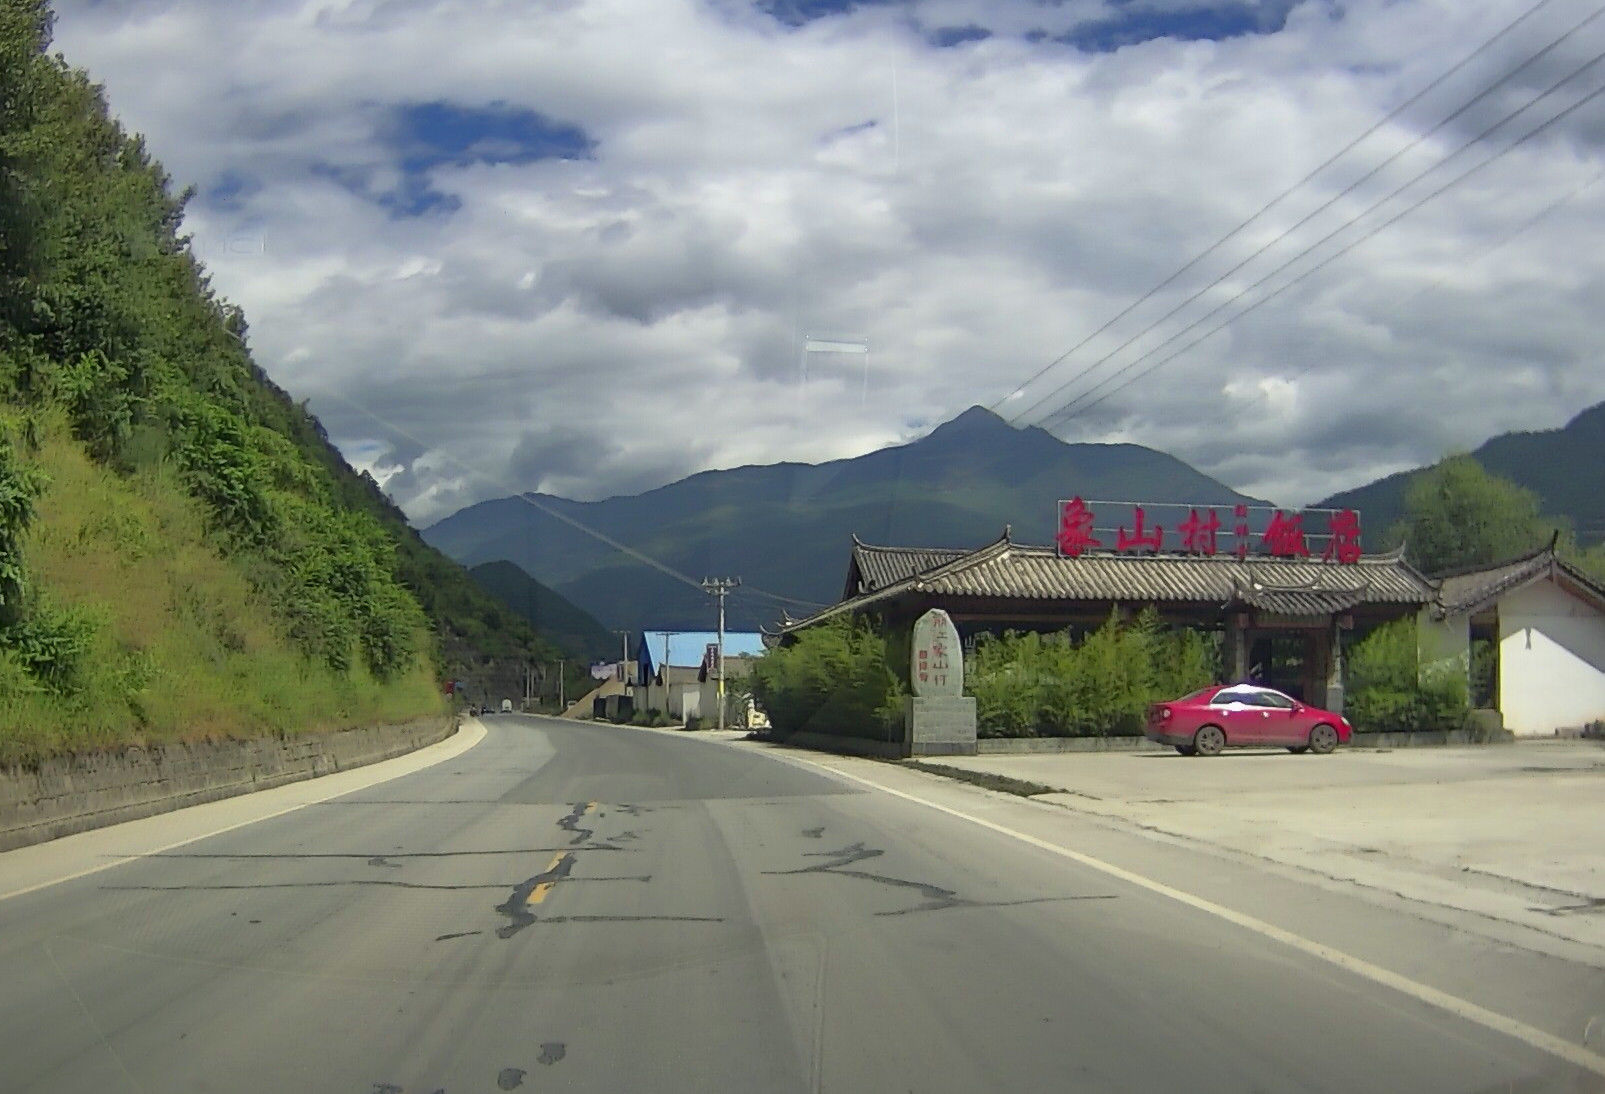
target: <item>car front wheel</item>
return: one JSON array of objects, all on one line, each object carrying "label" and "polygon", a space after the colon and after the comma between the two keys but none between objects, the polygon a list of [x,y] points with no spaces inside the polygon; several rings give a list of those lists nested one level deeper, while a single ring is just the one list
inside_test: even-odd
[{"label": "car front wheel", "polygon": [[1331,725],[1320,724],[1312,728],[1309,739],[1309,747],[1314,753],[1324,755],[1333,752],[1339,743],[1337,731]]},{"label": "car front wheel", "polygon": [[1208,725],[1199,729],[1195,734],[1193,748],[1198,755],[1205,756],[1216,756],[1225,748],[1226,738],[1222,729],[1218,726]]}]

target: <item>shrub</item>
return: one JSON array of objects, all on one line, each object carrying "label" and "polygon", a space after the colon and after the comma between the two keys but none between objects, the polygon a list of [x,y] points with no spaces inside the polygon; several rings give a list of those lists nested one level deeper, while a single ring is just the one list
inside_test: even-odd
[{"label": "shrub", "polygon": [[1435,665],[1424,671],[1420,668],[1415,620],[1406,619],[1379,626],[1353,647],[1346,660],[1346,715],[1357,732],[1401,732],[1459,729],[1465,724],[1468,708],[1467,680],[1463,671],[1455,665]]},{"label": "shrub", "polygon": [[750,681],[755,700],[766,712],[777,735],[782,737],[803,731],[888,740],[900,734],[902,686],[889,667],[886,640],[869,621],[839,617],[796,634],[791,644],[771,649],[755,663]]},{"label": "shrub", "polygon": [[17,663],[48,690],[59,695],[73,694],[79,690],[85,667],[85,662],[97,630],[97,622],[89,612],[74,608],[59,608],[41,598],[33,601],[21,620],[7,629],[4,639]]},{"label": "shrub", "polygon": [[37,469],[23,465],[17,458],[9,441],[0,438],[0,627],[14,625],[21,617],[26,586],[23,556],[23,538],[36,513],[36,504],[46,485],[46,479]]},{"label": "shrub", "polygon": [[1077,643],[1069,633],[981,635],[966,672],[967,690],[977,698],[978,734],[983,737],[1086,736],[1140,736],[1149,704],[1184,694],[1211,683],[1216,674],[1217,652],[1211,637],[1194,631],[1166,629],[1151,607],[1126,624],[1116,616]]}]

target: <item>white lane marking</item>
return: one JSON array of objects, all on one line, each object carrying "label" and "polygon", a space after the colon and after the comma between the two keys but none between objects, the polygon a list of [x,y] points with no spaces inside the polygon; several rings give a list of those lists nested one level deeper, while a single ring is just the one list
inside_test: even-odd
[{"label": "white lane marking", "polygon": [[[340,787],[318,797],[300,801],[281,809],[242,820],[150,849],[123,855],[81,870],[10,891],[0,892],[0,902],[74,880],[139,859],[156,855],[253,824],[285,815],[305,807],[372,787],[431,767],[460,755],[480,743],[488,732],[476,719],[462,724],[456,734],[424,749],[386,761],[272,788],[258,793],[269,794],[282,790],[299,790],[316,784],[324,778],[338,779],[342,776],[371,776],[365,781],[342,779]],[[247,794],[190,807],[200,808],[225,802],[239,803],[252,795]],[[170,818],[184,811],[178,810],[124,823],[136,824],[143,820]],[[73,834],[87,836],[111,832],[120,825]],[[52,841],[16,849],[11,854],[49,845]],[[439,755],[424,758],[423,753],[441,747]],[[404,761],[427,760],[409,766]],[[395,764],[394,770],[375,770]]]},{"label": "white lane marking", "polygon": [[1508,1036],[1600,1076],[1605,1076],[1605,1056],[1522,1022],[1411,979],[1337,949],[1115,865],[1006,826],[827,765],[809,763],[815,767],[1018,840],[1231,923],[1463,1019]]}]

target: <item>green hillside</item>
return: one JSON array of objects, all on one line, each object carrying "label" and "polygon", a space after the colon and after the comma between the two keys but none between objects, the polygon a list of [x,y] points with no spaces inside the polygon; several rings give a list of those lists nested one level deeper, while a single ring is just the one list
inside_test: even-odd
[{"label": "green hillside", "polygon": [[[1537,493],[1544,514],[1568,520],[1580,543],[1591,545],[1605,541],[1605,403],[1580,412],[1562,429],[1501,434],[1489,440],[1470,453],[1485,470]],[[1405,494],[1412,479],[1426,468],[1396,473],[1315,503],[1323,507],[1353,507],[1360,510],[1368,530],[1380,538],[1405,516]]]},{"label": "green hillside", "polygon": [[47,53],[51,16],[42,0],[0,0],[0,761],[137,741],[301,731],[396,720],[441,710],[441,675],[556,652],[480,590],[462,569],[420,541],[371,480],[353,473],[309,414],[269,381],[248,355],[243,315],[215,294],[181,230],[184,201],[139,138],[121,130],[87,76]]},{"label": "green hillside", "polygon": [[578,607],[533,579],[515,564],[504,560],[473,566],[468,572],[474,581],[501,604],[527,621],[546,638],[572,657],[595,661],[617,656],[618,650],[614,634]]}]

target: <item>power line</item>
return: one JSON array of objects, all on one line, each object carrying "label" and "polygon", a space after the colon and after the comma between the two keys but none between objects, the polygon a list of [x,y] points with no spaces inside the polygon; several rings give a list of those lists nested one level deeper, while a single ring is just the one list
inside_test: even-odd
[{"label": "power line", "polygon": [[[1193,259],[1148,291],[1106,322],[1049,363],[1001,399],[991,405],[995,409],[1027,388],[1074,354],[1119,321],[1165,289],[1203,260],[1219,250],[1221,246],[1241,233],[1249,226],[1300,189],[1333,164],[1354,149],[1361,143],[1419,101],[1441,85],[1483,53],[1501,38],[1546,5],[1551,0],[1541,0],[1529,8],[1487,40],[1451,67],[1439,77],[1388,113],[1369,128],[1329,157],[1295,183],[1262,207],[1256,212],[1201,252],[1196,255]],[[1317,215],[1324,212],[1358,186],[1369,180],[1384,168],[1417,146],[1428,137],[1451,122],[1502,85],[1533,64],[1584,27],[1605,12],[1605,8],[1598,8],[1594,12],[1540,50],[1521,64],[1507,72],[1498,80],[1482,90],[1475,96],[1424,133],[1420,133],[1415,140],[1405,146],[1367,172],[1330,199],[1284,231],[1262,247],[1205,286],[1179,305],[1153,321],[1136,334],[1084,369],[1076,374],[1022,411],[1010,415],[1011,422],[1017,422],[1076,382],[1128,346],[1145,335],[1188,305],[1247,264],[1273,247]]]},{"label": "power line", "polygon": [[[1536,226],[1559,209],[1577,198],[1605,177],[1605,169],[1594,174],[1567,192],[1545,204],[1542,208],[1518,226],[1463,261],[1460,268],[1465,269],[1478,263],[1500,250],[1520,235]],[[1447,281],[1447,277],[1442,277],[1396,302],[1395,308],[1400,309],[1418,299],[1442,287]],[[1316,368],[1320,362],[1312,361],[1284,377],[1289,383],[1302,377]],[[1213,329],[1203,338],[1189,344],[1189,348],[1208,338],[1228,324],[1223,324]],[[1356,244],[1365,241],[1357,239]]]},{"label": "power line", "polygon": [[[1541,124],[1496,154],[1476,164],[1394,215],[1259,300],[1249,305],[1184,346],[1146,368],[1093,402],[1072,410],[1055,412],[1065,420],[1093,409],[1115,394],[1160,368],[1242,317],[1274,299],[1412,212],[1434,199],[1466,178],[1496,161],[1583,106],[1605,93],[1604,85]],[[1256,286],[1252,286],[1222,307],[1235,301]]]},{"label": "power line", "polygon": [[[1465,259],[1459,267],[1464,269],[1482,261],[1508,244],[1518,236],[1530,230],[1561,208],[1577,198],[1605,177],[1605,169],[1592,175],[1566,193],[1548,203],[1521,224]],[[1401,307],[1443,286],[1447,280],[1447,275],[1442,277],[1399,300],[1395,306]],[[1302,375],[1313,367],[1312,363],[1289,379]]]},{"label": "power line", "polygon": [[[1321,238],[1310,244],[1242,290],[1096,383],[1086,391],[1068,401],[1042,418],[1039,424],[1054,422],[1074,409],[1078,403],[1225,309],[1356,224],[1376,210],[1479,143],[1495,131],[1550,96],[1561,87],[1605,59],[1605,52],[1601,52],[1551,85],[1541,93],[1472,137],[1436,163],[1415,175]],[[1491,158],[1497,159],[1534,134],[1530,133]],[[1554,122],[1553,117],[1544,127]]]},{"label": "power line", "polygon": [[[514,488],[517,499],[599,541],[690,588],[703,592],[703,584],[655,558],[592,527],[572,516],[545,504],[531,496]],[[432,449],[426,442],[331,388],[325,386],[324,393],[354,409],[401,437],[425,449]],[[504,487],[511,485],[496,476],[488,474],[443,451],[444,457],[463,470]],[[742,586],[743,590],[779,601],[814,607],[824,606],[814,602],[786,597],[756,587]]]}]

